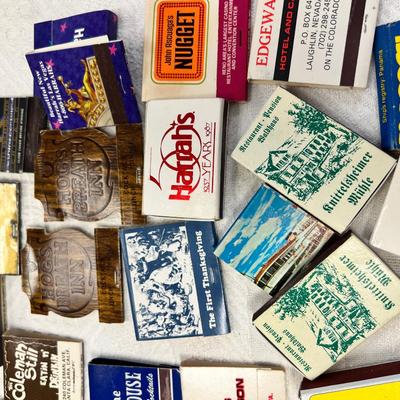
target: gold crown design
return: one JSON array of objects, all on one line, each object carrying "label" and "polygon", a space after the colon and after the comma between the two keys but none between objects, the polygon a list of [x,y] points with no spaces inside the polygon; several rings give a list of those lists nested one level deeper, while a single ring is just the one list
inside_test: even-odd
[{"label": "gold crown design", "polygon": [[90,57],[85,60],[81,60],[81,62],[84,66],[84,73],[81,88],[73,89],[71,81],[65,83],[62,75],[57,78],[63,86],[69,98],[64,104],[69,112],[77,112],[85,121],[88,127],[93,127],[97,126],[99,120],[106,110],[108,103],[103,83],[101,77],[96,58],[94,57]]}]

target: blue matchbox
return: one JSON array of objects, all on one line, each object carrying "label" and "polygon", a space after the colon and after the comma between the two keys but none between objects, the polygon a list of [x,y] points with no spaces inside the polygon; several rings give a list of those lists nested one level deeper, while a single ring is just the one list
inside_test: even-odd
[{"label": "blue matchbox", "polygon": [[381,134],[381,144],[383,149],[391,152],[398,153],[400,149],[400,92],[399,88],[400,84],[398,71],[400,67],[400,21],[377,27],[376,31],[374,48],[378,94]]},{"label": "blue matchbox", "polygon": [[120,232],[121,245],[131,301],[136,336],[137,340],[149,340],[196,336],[211,336],[229,333],[229,327],[219,263],[213,252],[215,241],[213,222],[181,222],[172,224],[123,229]]},{"label": "blue matchbox", "polygon": [[95,359],[90,362],[88,367],[89,373],[89,380],[90,398],[98,400],[109,400],[113,399],[126,400],[146,400],[150,399],[155,400],[182,400],[181,381],[179,369],[171,367],[159,367],[137,364],[128,362],[102,359]]},{"label": "blue matchbox", "polygon": [[79,40],[107,35],[109,40],[117,40],[117,28],[118,18],[116,14],[108,10],[100,10],[76,15],[60,19],[46,21],[34,24],[34,49],[38,49],[54,45],[62,44]]}]

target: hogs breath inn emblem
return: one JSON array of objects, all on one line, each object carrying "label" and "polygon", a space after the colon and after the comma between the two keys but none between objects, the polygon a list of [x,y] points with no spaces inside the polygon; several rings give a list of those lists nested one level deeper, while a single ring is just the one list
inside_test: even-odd
[{"label": "hogs breath inn emblem", "polygon": [[88,314],[97,308],[96,264],[93,241],[81,232],[72,230],[65,230],[46,235],[44,231],[39,229],[28,229],[27,234],[27,245],[23,252],[23,289],[30,299],[32,313],[47,315],[49,310],[61,315],[74,317]]},{"label": "hogs breath inn emblem", "polygon": [[95,56],[80,60],[84,68],[82,80],[82,86],[74,89],[72,81],[64,82],[63,76],[58,76],[57,79],[62,85],[66,93],[69,97],[64,103],[66,110],[71,113],[78,114],[85,122],[87,127],[106,126],[113,125],[113,119],[100,73]]},{"label": "hogs breath inn emblem", "polygon": [[292,136],[276,149],[269,152],[268,157],[255,171],[284,189],[287,193],[292,195],[302,202],[307,202],[327,184],[335,178],[352,160],[352,155],[358,151],[362,139],[355,133],[338,124],[322,112],[304,102],[292,103],[292,109],[288,111],[290,122],[295,128],[296,137]]},{"label": "hogs breath inn emblem", "polygon": [[95,129],[63,132],[55,130],[45,132],[41,138],[41,148],[36,158],[35,179],[35,197],[41,201],[44,207],[46,220],[63,220],[66,215],[79,220],[97,221],[108,216],[119,208],[119,199],[117,167],[116,140]]},{"label": "hogs breath inn emblem", "polygon": [[156,171],[155,175],[150,174],[150,180],[163,192],[163,186],[162,182],[173,182],[170,186],[168,199],[186,201],[190,200],[192,193],[199,187],[202,171],[200,163],[200,159],[202,154],[202,139],[194,126],[195,120],[195,113],[191,112],[183,115],[179,114],[161,138],[160,147],[160,151],[161,163]]}]

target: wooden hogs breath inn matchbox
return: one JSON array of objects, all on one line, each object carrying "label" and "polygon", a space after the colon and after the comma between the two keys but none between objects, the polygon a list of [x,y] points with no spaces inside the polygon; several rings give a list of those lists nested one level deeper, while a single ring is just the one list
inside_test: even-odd
[{"label": "wooden hogs breath inn matchbox", "polygon": [[306,378],[313,380],[334,365],[359,344],[400,313],[400,280],[373,252],[354,235],[348,234],[331,248],[321,254],[288,286],[254,315],[253,322],[262,335],[274,345]]},{"label": "wooden hogs breath inn matchbox", "polygon": [[31,313],[46,315],[50,311],[66,317],[81,317],[99,309],[99,321],[106,323],[120,323],[124,321],[123,297],[123,287],[118,229],[114,228],[95,228],[95,238],[90,237],[80,231],[72,229],[64,229],[48,234],[42,229],[27,229],[27,243],[22,253],[22,273],[23,289],[31,302]]},{"label": "wooden hogs breath inn matchbox", "polygon": [[279,87],[273,94],[247,132],[242,138],[232,154],[233,158],[258,176],[262,180],[329,227],[339,233],[343,233],[363,207],[381,185],[395,165],[395,160],[354,132],[346,128],[315,108]]},{"label": "wooden hogs breath inn matchbox", "polygon": [[20,331],[11,331],[3,334],[4,363],[4,390],[5,400],[83,400],[83,355],[82,342],[68,339],[53,338]]},{"label": "wooden hogs breath inn matchbox", "polygon": [[245,101],[247,97],[247,83],[248,29],[250,6],[250,0],[147,0],[146,23],[144,47],[143,87],[142,100],[177,98],[218,97],[233,101]]},{"label": "wooden hogs breath inn matchbox", "polygon": [[284,371],[261,367],[237,366],[239,367],[227,366],[181,366],[182,391],[183,399],[196,400],[231,400],[235,399],[240,400],[286,400],[285,377]]},{"label": "wooden hogs breath inn matchbox", "polygon": [[144,167],[143,192],[143,215],[149,215],[178,218],[212,220],[220,219],[221,199],[221,189],[222,151],[224,132],[224,120],[225,108],[223,99],[181,99],[179,100],[164,100],[152,101],[147,104],[146,117],[145,163]]},{"label": "wooden hogs breath inn matchbox", "polygon": [[138,124],[125,124],[116,126],[116,136],[110,136],[97,129],[82,129],[65,132],[58,130],[50,130],[42,132],[40,149],[36,158],[35,169],[35,197],[43,203],[45,221],[62,220],[69,218],[86,221],[96,221],[101,220],[115,213],[120,216],[122,225],[143,224],[146,219],[142,214],[143,143],[142,126]]},{"label": "wooden hogs breath inn matchbox", "polygon": [[367,82],[379,3],[379,0],[334,0],[330,1],[290,0],[279,1],[258,0],[250,54],[248,78],[257,81],[283,81],[288,83],[308,85],[357,87],[366,88]]},{"label": "wooden hogs breath inn matchbox", "polygon": [[354,369],[350,370],[346,370],[325,374],[313,381],[303,380],[300,390],[300,396],[301,400],[377,400],[379,399],[396,400],[400,398],[400,362],[392,362],[383,364]]}]

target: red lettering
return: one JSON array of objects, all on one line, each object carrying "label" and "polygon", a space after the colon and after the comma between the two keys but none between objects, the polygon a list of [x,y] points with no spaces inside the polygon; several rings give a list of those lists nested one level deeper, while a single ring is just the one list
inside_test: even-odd
[{"label": "red lettering", "polygon": [[269,1],[264,4],[265,7],[269,7],[271,9],[264,8],[261,22],[261,26],[259,32],[259,47],[257,51],[256,65],[263,66],[267,66],[269,58],[269,46],[271,42],[272,38],[273,25],[274,19],[274,13],[269,10],[274,11],[275,7],[275,1]]}]

